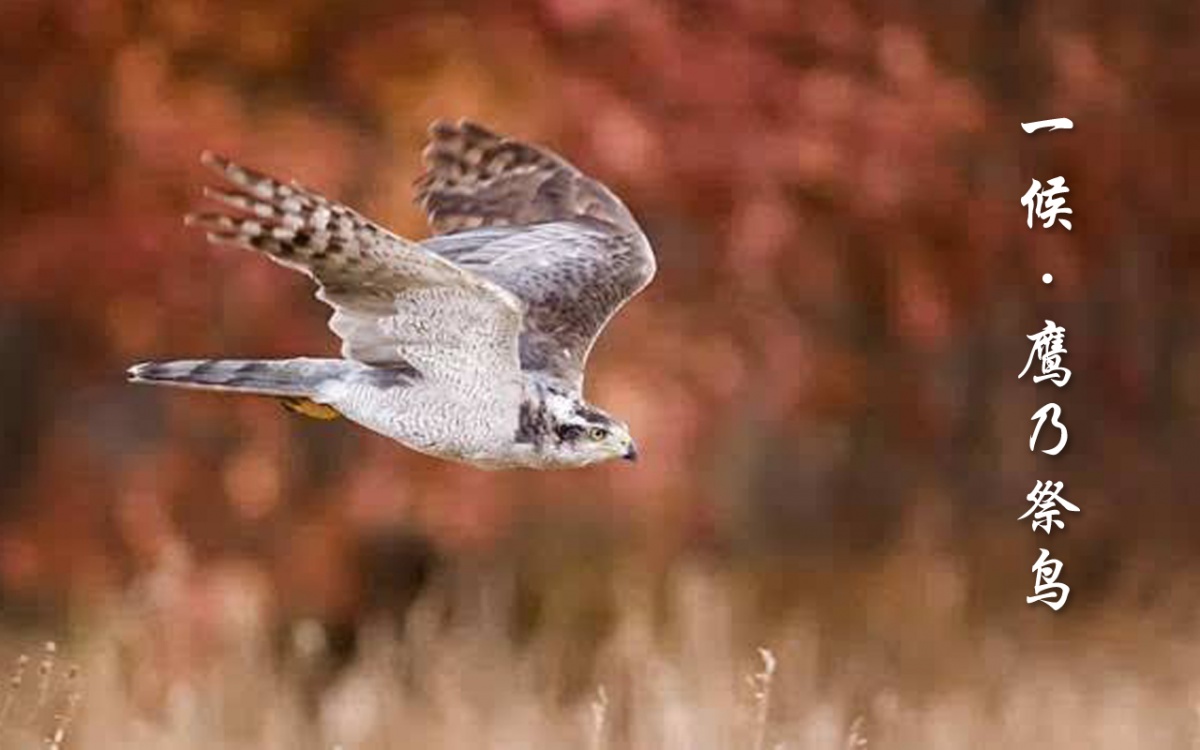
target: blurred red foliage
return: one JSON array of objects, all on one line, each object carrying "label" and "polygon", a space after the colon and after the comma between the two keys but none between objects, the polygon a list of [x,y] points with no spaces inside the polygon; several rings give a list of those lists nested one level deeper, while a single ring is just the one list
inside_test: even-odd
[{"label": "blurred red foliage", "polygon": [[[508,536],[515,513],[564,505],[605,516],[669,558],[680,547],[871,545],[894,530],[903,510],[927,497],[954,497],[956,542],[986,550],[1029,538],[1010,518],[1045,465],[1025,450],[1028,416],[1047,393],[1016,379],[1030,334],[1049,316],[1067,327],[1071,387],[1060,394],[1073,440],[1056,469],[1086,511],[1069,542],[1083,548],[1119,539],[1194,551],[1177,503],[1197,472],[1188,456],[1200,399],[1195,197],[1199,10],[1189,4],[792,2],[659,2],[547,0],[518,7],[468,0],[446,3],[27,0],[0,6],[0,221],[7,230],[0,255],[0,472],[0,592],[19,601],[101,590],[182,550],[198,561],[254,556],[275,572],[287,607],[353,612],[360,540],[413,528],[449,551],[487,548]],[[271,403],[128,388],[121,373],[132,361],[186,355],[287,355],[336,351],[306,280],[246,254],[208,247],[179,220],[198,199],[197,153],[207,147],[318,188],[415,237],[427,232],[410,201],[426,125],[435,118],[461,116],[553,147],[621,193],[652,237],[661,261],[658,281],[614,322],[594,354],[590,397],[629,419],[646,457],[641,464],[554,475],[488,474],[434,462],[347,425],[299,421]],[[1066,176],[1075,231],[1027,230],[1019,200],[1031,180]],[[1077,123],[1072,132],[1022,134],[1020,122],[1066,115]],[[1136,499],[1140,515],[1117,511]]]}]

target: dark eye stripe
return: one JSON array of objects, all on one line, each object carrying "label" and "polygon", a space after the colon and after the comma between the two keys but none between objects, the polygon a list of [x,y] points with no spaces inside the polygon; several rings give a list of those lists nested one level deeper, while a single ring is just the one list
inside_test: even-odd
[{"label": "dark eye stripe", "polygon": [[563,441],[573,441],[578,439],[583,433],[583,428],[577,425],[562,425],[557,430],[558,437]]}]

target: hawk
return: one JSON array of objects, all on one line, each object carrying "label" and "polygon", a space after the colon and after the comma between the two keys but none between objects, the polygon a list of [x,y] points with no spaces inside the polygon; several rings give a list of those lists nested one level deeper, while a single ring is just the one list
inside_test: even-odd
[{"label": "hawk", "polygon": [[571,468],[619,457],[634,461],[638,454],[626,425],[583,399],[584,370],[593,343],[611,317],[653,278],[657,266],[649,241],[627,208],[611,191],[550,150],[499,135],[469,121],[433,123],[423,156],[426,172],[415,182],[417,197],[434,234],[421,242],[402,238],[351,209],[294,182],[285,183],[208,152],[201,159],[225,184],[205,191],[222,209],[187,216],[187,223],[206,231],[210,242],[243,246],[314,279],[318,298],[333,309],[328,327],[341,339],[341,358],[179,360],[138,364],[127,370],[132,382],[275,397],[291,410],[317,418],[344,417],[424,454],[486,468]]}]

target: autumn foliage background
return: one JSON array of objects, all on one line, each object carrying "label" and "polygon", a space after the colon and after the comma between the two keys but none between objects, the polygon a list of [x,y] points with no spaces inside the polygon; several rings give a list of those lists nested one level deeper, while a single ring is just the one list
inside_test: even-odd
[{"label": "autumn foliage background", "polygon": [[[0,596],[0,618],[19,641],[72,632],[169,572],[172,584],[145,619],[172,635],[163,680],[187,679],[216,649],[208,635],[247,609],[273,638],[299,622],[320,622],[351,659],[359,625],[385,614],[397,621],[432,587],[492,591],[500,575],[513,596],[514,643],[551,631],[582,651],[605,640],[640,585],[652,604],[697,570],[727,594],[737,671],[755,666],[755,645],[787,642],[804,622],[813,695],[837,689],[840,717],[886,713],[878,696],[892,690],[917,704],[965,685],[982,706],[1051,664],[1080,691],[1073,706],[1082,723],[1103,680],[1134,692],[1125,728],[1155,727],[1163,747],[1194,740],[1198,624],[1195,443],[1200,395],[1196,183],[1200,162],[1200,6],[1182,2],[655,2],[559,0],[520,4],[20,0],[0,7]],[[198,154],[205,147],[322,190],[413,238],[428,233],[411,190],[428,123],[463,116],[555,149],[621,194],[651,237],[660,260],[657,281],[613,322],[592,355],[589,398],[630,421],[644,460],[567,473],[487,473],[427,459],[347,424],[300,420],[273,403],[130,387],[122,373],[134,361],[185,356],[332,355],[337,349],[307,280],[244,252],[207,246],[180,218],[200,203]],[[1067,327],[1066,388],[1016,379],[1046,318]],[[1080,511],[1048,539],[1019,520],[1036,479],[1061,480]],[[1020,198],[1031,182],[1065,176],[1074,230],[1027,228]],[[1063,561],[1072,598],[1061,613],[1025,604],[1039,546]],[[1070,444],[1056,459],[1029,452],[1032,412],[1051,399],[1062,405]],[[1024,135],[1020,122],[1070,116],[1075,130]],[[571,669],[587,676],[587,659],[569,648]]]}]

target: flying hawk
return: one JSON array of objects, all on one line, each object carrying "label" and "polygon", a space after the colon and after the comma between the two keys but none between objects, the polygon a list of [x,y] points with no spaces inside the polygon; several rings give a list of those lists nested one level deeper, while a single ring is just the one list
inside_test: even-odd
[{"label": "flying hawk", "polygon": [[334,309],[328,326],[342,340],[341,358],[194,360],[140,363],[127,371],[132,382],[276,397],[292,410],[318,418],[344,417],[427,455],[487,468],[528,467],[543,469],[578,467],[617,457],[633,460],[638,455],[626,425],[583,399],[584,369],[592,344],[615,311],[650,282],[657,268],[650,244],[628,209],[612,192],[551,151],[498,135],[475,123],[434,123],[424,155],[426,173],[416,182],[417,198],[435,235],[420,242],[402,238],[347,207],[293,182],[284,183],[207,152],[201,159],[226,185],[205,191],[223,210],[190,215],[187,222],[206,231],[210,242],[242,246],[310,276],[318,284],[317,297]]}]

